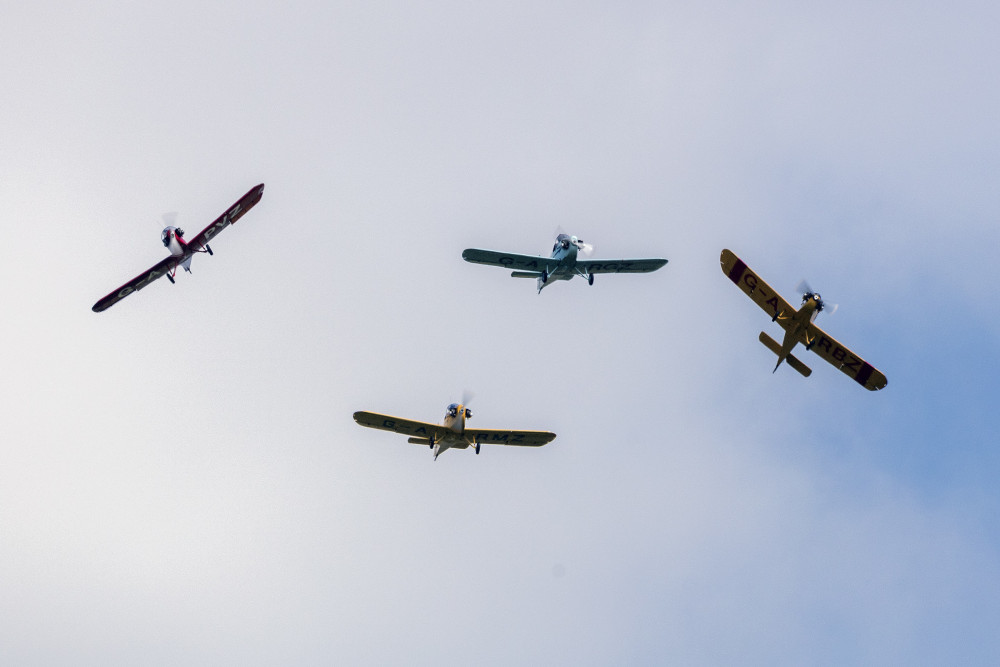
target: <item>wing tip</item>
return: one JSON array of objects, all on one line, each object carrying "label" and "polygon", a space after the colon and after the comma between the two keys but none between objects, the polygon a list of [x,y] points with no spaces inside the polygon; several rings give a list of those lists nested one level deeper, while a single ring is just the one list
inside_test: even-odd
[{"label": "wing tip", "polygon": [[873,383],[870,385],[866,385],[866,388],[872,391],[878,391],[884,389],[888,383],[887,379],[883,376],[880,384]]}]

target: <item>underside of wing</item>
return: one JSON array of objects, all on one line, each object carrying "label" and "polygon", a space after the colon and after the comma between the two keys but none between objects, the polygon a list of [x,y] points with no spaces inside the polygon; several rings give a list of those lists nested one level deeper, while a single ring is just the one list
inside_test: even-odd
[{"label": "underside of wing", "polygon": [[722,250],[720,261],[723,273],[743,291],[774,320],[778,321],[783,327],[787,326],[783,318],[797,311],[761,279],[741,260],[729,250]]},{"label": "underside of wing", "polygon": [[130,294],[143,288],[160,277],[169,273],[176,265],[181,258],[170,256],[162,260],[151,268],[115,290],[98,301],[91,309],[95,312],[102,312]]},{"label": "underside of wing", "polygon": [[234,223],[261,200],[264,187],[264,184],[259,184],[250,190],[217,219],[189,241],[188,245],[197,248],[202,248],[213,238],[226,227]]},{"label": "underside of wing", "polygon": [[810,323],[805,343],[807,348],[846,374],[867,389],[873,391],[880,390],[888,384],[885,375],[835,340],[814,324]]},{"label": "underside of wing", "polygon": [[553,433],[544,431],[505,430],[489,429],[474,429],[466,428],[464,432],[465,438],[476,444],[488,444],[522,446],[541,446],[552,441],[557,435]]},{"label": "underside of wing", "polygon": [[576,263],[577,267],[590,274],[611,273],[645,273],[655,271],[667,264],[668,260],[660,258],[644,258],[642,259],[578,259]]},{"label": "underside of wing", "polygon": [[539,274],[545,270],[553,271],[559,264],[558,260],[539,256],[505,253],[496,251],[472,248],[464,250],[462,256],[467,262],[498,266],[515,270],[519,272],[530,272]]},{"label": "underside of wing", "polygon": [[370,428],[389,431],[420,439],[438,438],[452,431],[443,426],[430,423],[404,419],[393,416],[363,411],[354,412],[353,418],[360,425]]}]

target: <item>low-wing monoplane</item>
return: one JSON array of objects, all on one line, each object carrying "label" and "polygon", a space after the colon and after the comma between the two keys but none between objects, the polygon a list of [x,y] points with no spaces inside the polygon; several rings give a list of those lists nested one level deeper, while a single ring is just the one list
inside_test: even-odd
[{"label": "low-wing monoplane", "polygon": [[512,269],[511,277],[536,278],[538,294],[547,285],[557,280],[569,280],[576,276],[586,279],[592,286],[595,274],[604,273],[645,273],[654,271],[665,265],[668,260],[659,258],[605,260],[578,258],[579,253],[589,254],[590,247],[575,236],[558,234],[550,257],[516,254],[473,248],[464,250],[462,257],[468,262],[499,266]]},{"label": "low-wing monoplane", "polygon": [[164,275],[173,283],[177,267],[181,266],[185,271],[190,272],[190,265],[194,254],[202,252],[213,254],[208,242],[227,226],[233,224],[251,208],[259,202],[265,185],[261,184],[254,187],[213,222],[190,240],[184,240],[184,230],[174,226],[168,226],[161,232],[161,241],[171,254],[146,271],[102,298],[91,308],[95,312],[102,312],[130,294],[143,288]]},{"label": "low-wing monoplane", "polygon": [[466,449],[473,446],[478,456],[482,444],[525,446],[541,446],[553,440],[557,435],[546,431],[537,431],[467,428],[466,421],[473,416],[467,406],[458,403],[449,404],[442,425],[404,419],[392,416],[363,411],[354,412],[353,418],[360,425],[371,428],[389,431],[409,436],[408,443],[428,446],[433,450],[435,461],[439,454],[448,449]]},{"label": "low-wing monoplane", "polygon": [[775,372],[783,361],[807,378],[812,370],[790,353],[797,343],[801,343],[866,388],[873,391],[884,388],[887,384],[886,376],[835,340],[813,323],[817,315],[824,310],[824,303],[820,295],[807,288],[803,294],[801,306],[796,310],[753,272],[733,253],[727,249],[722,251],[720,260],[723,273],[743,291],[775,321],[785,330],[783,341],[780,345],[763,331],[759,336],[759,341],[778,356]]}]

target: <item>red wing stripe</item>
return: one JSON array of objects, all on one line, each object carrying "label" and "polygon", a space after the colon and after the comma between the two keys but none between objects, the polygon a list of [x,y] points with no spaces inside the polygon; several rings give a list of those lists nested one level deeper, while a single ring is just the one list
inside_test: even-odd
[{"label": "red wing stripe", "polygon": [[871,365],[865,362],[860,370],[856,376],[856,381],[864,387],[872,375],[874,369]]},{"label": "red wing stripe", "polygon": [[729,273],[728,276],[732,282],[739,285],[739,281],[747,267],[743,261],[737,258],[736,262],[732,269]]}]

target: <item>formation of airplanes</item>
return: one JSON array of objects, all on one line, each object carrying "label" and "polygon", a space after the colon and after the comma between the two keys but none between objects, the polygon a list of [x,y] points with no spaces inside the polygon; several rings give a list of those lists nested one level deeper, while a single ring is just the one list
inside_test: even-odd
[{"label": "formation of airplanes", "polygon": [[[874,391],[887,386],[886,376],[827,334],[814,323],[818,315],[828,308],[819,294],[804,285],[800,308],[795,308],[774,291],[733,252],[727,249],[722,251],[720,261],[723,273],[785,330],[781,344],[762,331],[758,339],[778,357],[773,373],[784,363],[807,378],[812,370],[791,352],[800,343],[867,389]],[[535,279],[538,294],[550,283],[581,277],[593,286],[596,273],[649,273],[664,267],[669,260],[662,258],[617,259],[589,259],[591,247],[575,236],[559,233],[550,256],[528,255],[473,248],[463,251],[462,256],[467,262],[497,266],[512,270],[511,277]],[[409,443],[429,446],[436,459],[445,450],[473,448],[478,456],[482,444],[538,447],[551,442],[557,435],[548,431],[468,428],[467,421],[473,414],[464,401],[449,405],[441,425],[366,411],[355,412],[353,418],[359,425],[406,435]],[[178,266],[189,272],[194,253],[214,254],[208,243],[220,232],[237,221],[262,199],[264,184],[251,189],[214,221],[188,241],[182,229],[169,224],[161,233],[161,241],[170,254],[152,267],[97,301],[91,310],[101,312],[165,275],[172,284]]]}]

